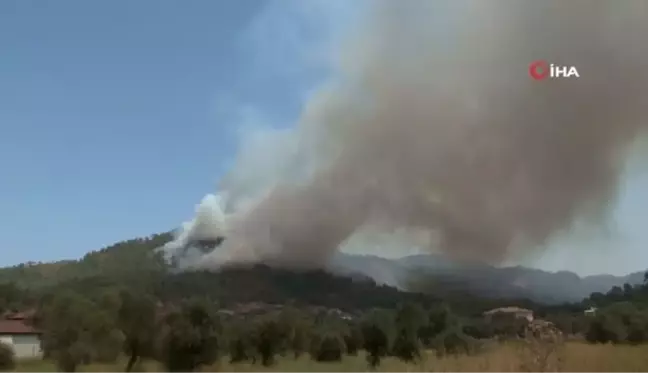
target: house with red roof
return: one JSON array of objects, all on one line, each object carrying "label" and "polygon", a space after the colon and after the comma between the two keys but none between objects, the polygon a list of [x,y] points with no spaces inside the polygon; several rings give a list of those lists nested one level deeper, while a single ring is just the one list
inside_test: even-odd
[{"label": "house with red roof", "polygon": [[41,338],[41,333],[37,329],[30,325],[28,321],[30,312],[24,313],[16,313],[5,315],[0,321],[0,342],[12,347],[17,358],[27,358],[42,357]]}]

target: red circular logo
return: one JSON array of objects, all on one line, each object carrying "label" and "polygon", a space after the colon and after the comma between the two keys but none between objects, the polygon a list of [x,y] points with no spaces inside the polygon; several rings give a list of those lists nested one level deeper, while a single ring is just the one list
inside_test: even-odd
[{"label": "red circular logo", "polygon": [[539,60],[532,62],[529,66],[529,75],[535,80],[540,80],[544,79],[549,76],[549,64],[545,61]]}]

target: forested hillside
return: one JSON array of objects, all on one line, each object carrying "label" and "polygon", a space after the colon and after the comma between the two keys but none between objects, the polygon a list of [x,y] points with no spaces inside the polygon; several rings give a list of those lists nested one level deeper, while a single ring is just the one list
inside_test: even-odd
[{"label": "forested hillside", "polygon": [[487,309],[514,303],[535,309],[542,307],[523,297],[500,299],[468,292],[465,287],[449,285],[441,291],[427,291],[423,294],[400,291],[393,287],[378,284],[367,277],[335,275],[322,270],[299,272],[272,268],[262,265],[250,267],[230,267],[217,272],[202,271],[174,273],[154,250],[169,240],[171,235],[166,233],[121,242],[87,254],[82,259],[49,263],[30,263],[8,268],[0,269],[0,292],[4,294],[0,309],[21,308],[37,303],[44,297],[66,290],[71,290],[82,295],[89,296],[113,289],[126,288],[150,295],[162,302],[176,302],[196,297],[210,299],[223,307],[228,307],[234,304],[257,302],[272,304],[314,305],[349,310],[391,307],[399,303],[412,301],[426,306],[444,301],[450,302],[465,314],[476,315]]},{"label": "forested hillside", "polygon": [[398,301],[411,300],[429,302],[432,297],[402,292],[388,286],[381,286],[364,277],[360,279],[333,275],[324,271],[295,272],[287,270],[274,269],[261,265],[250,267],[230,267],[217,272],[202,271],[174,273],[153,250],[170,239],[170,234],[159,234],[148,238],[129,240],[89,253],[79,260],[50,263],[30,263],[0,270],[0,281],[6,294],[4,304],[0,308],[19,307],[22,302],[32,303],[43,296],[65,289],[89,296],[110,288],[127,288],[149,294],[163,302],[175,302],[194,297],[209,298],[223,306],[249,302],[310,304],[349,309],[388,306]]},{"label": "forested hillside", "polygon": [[12,282],[22,287],[38,288],[66,281],[97,276],[104,276],[116,278],[129,277],[135,274],[164,269],[163,263],[153,254],[153,250],[171,239],[171,233],[153,235],[147,238],[138,238],[119,242],[96,251],[89,252],[82,258],[78,260],[70,260],[48,263],[36,263],[32,262],[0,269],[0,282]]},{"label": "forested hillside", "polygon": [[[329,270],[339,275],[360,278],[369,276],[379,282],[406,290],[426,293],[445,298],[475,296],[486,298],[530,299],[536,302],[556,304],[568,302],[577,302],[595,292],[606,292],[614,286],[641,284],[644,274],[640,272],[621,277],[606,275],[580,277],[570,272],[548,272],[536,269],[520,267],[497,268],[482,264],[453,263],[440,255],[418,255],[395,259],[387,259],[374,256],[339,254],[334,258]],[[54,286],[61,283],[94,282],[128,281],[132,284],[145,282],[156,283],[153,278],[165,277],[167,267],[160,257],[154,254],[155,249],[171,239],[170,232],[120,242],[98,250],[90,252],[80,259],[46,263],[27,263],[12,267],[0,268],[0,283],[13,283],[20,287],[35,290]],[[186,277],[209,279],[208,282],[220,281],[212,274],[187,274],[174,277],[179,281],[185,281]],[[270,272],[257,270],[256,278],[262,278]],[[273,294],[273,291],[260,291],[259,294]],[[223,277],[241,276],[230,273]],[[244,294],[253,294],[251,289]],[[214,293],[214,287],[208,290]]]},{"label": "forested hillside", "polygon": [[[544,308],[527,288],[515,286],[516,279],[541,278],[543,282],[555,275],[557,281],[568,282],[564,274],[553,274],[536,270],[520,268],[499,269],[481,266],[470,272],[468,267],[453,267],[448,262],[436,257],[416,257],[418,265],[406,288],[424,295],[399,291],[392,287],[377,284],[363,276],[346,277],[354,273],[347,272],[342,275],[333,275],[324,271],[296,272],[274,269],[261,265],[252,267],[228,268],[217,273],[201,272],[171,273],[167,265],[154,250],[173,238],[169,232],[120,242],[89,253],[80,259],[48,263],[30,263],[0,269],[0,283],[7,288],[18,287],[22,298],[33,298],[63,287],[90,294],[104,288],[123,286],[140,289],[162,300],[174,300],[195,296],[208,297],[224,304],[248,302],[319,304],[343,309],[379,307],[401,301],[435,302],[441,299],[451,302],[459,308],[474,313],[509,303],[513,303],[536,310]],[[341,263],[352,263],[347,268],[375,275],[391,271],[395,264],[411,261],[414,257],[404,259],[396,262],[372,257],[346,256]],[[411,267],[401,266],[398,270],[403,271]],[[544,299],[549,299],[551,294],[542,294]],[[5,304],[11,302],[12,297],[6,297]],[[620,288],[614,288],[613,292],[618,293]]]}]

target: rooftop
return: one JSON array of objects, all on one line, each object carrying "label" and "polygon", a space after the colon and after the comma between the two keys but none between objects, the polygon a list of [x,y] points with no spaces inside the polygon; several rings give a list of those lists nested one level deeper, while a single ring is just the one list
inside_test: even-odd
[{"label": "rooftop", "polygon": [[506,307],[498,308],[484,312],[485,315],[491,315],[497,313],[532,313],[532,311],[527,309],[511,306],[513,307]]},{"label": "rooftop", "polygon": [[13,334],[40,334],[40,332],[31,326],[27,324],[21,320],[0,320],[0,335]]}]

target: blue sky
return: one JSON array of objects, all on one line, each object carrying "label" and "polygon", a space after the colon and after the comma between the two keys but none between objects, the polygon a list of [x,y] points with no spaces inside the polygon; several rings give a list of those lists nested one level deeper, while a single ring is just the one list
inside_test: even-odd
[{"label": "blue sky", "polygon": [[[238,0],[234,1],[122,0],[98,1],[77,0],[45,1],[29,0],[0,0],[0,207],[1,265],[77,257],[117,241],[171,229],[191,216],[193,208],[203,195],[213,190],[235,155],[240,127],[250,121],[273,127],[293,126],[307,96],[328,73],[330,50],[336,46],[345,27],[352,23],[358,4],[342,0]],[[548,255],[540,261],[548,269],[582,266],[585,272],[607,271],[620,273],[648,266],[635,260],[640,253],[644,259],[646,236],[643,226],[648,206],[644,193],[648,180],[645,176],[630,176],[621,205],[619,221],[629,241],[617,248],[596,250],[590,264],[583,264],[582,247],[568,255]]]},{"label": "blue sky", "polygon": [[173,228],[192,214],[193,207],[205,193],[215,190],[217,180],[235,155],[238,124],[253,115],[274,127],[293,124],[306,94],[326,71],[326,64],[319,61],[315,47],[323,48],[336,27],[331,15],[339,10],[334,3],[326,6],[314,1],[309,8],[296,1],[271,2],[256,0],[218,1],[117,0],[105,1],[66,0],[54,2],[11,0],[0,2],[0,167],[3,177],[0,186],[2,266],[29,260],[48,260],[74,257],[117,241]]}]

